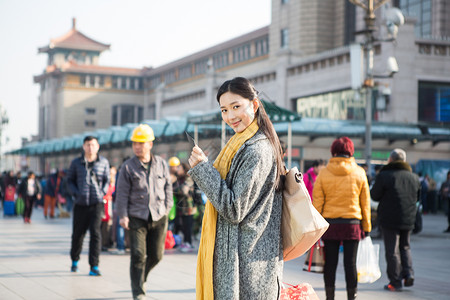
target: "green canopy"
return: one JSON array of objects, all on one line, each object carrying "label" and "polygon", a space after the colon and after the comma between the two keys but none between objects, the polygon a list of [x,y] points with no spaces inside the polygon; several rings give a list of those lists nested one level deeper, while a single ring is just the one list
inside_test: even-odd
[{"label": "green canopy", "polygon": [[[270,119],[273,123],[282,122],[290,122],[297,121],[301,120],[301,116],[294,112],[278,106],[275,103],[263,100],[261,100],[266,111]],[[222,120],[221,111],[216,111],[194,116],[188,117],[188,123],[195,124],[221,124]]]}]

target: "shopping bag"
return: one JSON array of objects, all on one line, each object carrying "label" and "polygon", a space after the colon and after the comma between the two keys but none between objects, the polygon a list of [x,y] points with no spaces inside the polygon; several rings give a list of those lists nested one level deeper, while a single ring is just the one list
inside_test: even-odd
[{"label": "shopping bag", "polygon": [[379,266],[379,244],[373,245],[370,235],[359,242],[357,256],[357,267],[358,283],[373,283],[381,277],[381,272]]},{"label": "shopping bag", "polygon": [[283,245],[283,259],[286,261],[296,258],[302,255],[314,245],[328,228],[329,224],[312,205],[310,196],[303,181],[302,175],[295,166],[286,175],[283,191],[282,223],[281,225]]},{"label": "shopping bag", "polygon": [[423,222],[422,217],[423,207],[421,203],[417,201],[416,206],[416,218],[413,230],[412,232],[416,234],[421,232],[423,228]]},{"label": "shopping bag", "polygon": [[16,212],[17,215],[22,215],[24,214],[25,204],[24,199],[22,197],[18,197],[15,204]]},{"label": "shopping bag", "polygon": [[319,298],[310,284],[306,283],[302,283],[294,286],[286,283],[289,287],[285,287],[283,283],[280,296],[279,300],[319,300]]},{"label": "shopping bag", "polygon": [[174,195],[173,198],[173,205],[170,211],[168,216],[169,220],[170,221],[174,220],[176,216],[176,212],[177,204],[178,201],[176,197]]},{"label": "shopping bag", "polygon": [[175,240],[173,234],[171,230],[167,230],[165,242],[165,249],[172,249],[175,245]]},{"label": "shopping bag", "polygon": [[303,268],[304,271],[318,273],[323,273],[325,261],[324,245],[322,240],[320,240],[307,252]]}]

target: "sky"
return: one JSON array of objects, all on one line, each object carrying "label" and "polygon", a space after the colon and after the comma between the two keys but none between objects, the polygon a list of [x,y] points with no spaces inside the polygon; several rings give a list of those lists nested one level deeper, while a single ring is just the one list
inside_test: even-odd
[{"label": "sky", "polygon": [[76,18],[77,29],[94,40],[111,45],[110,50],[104,52],[100,57],[100,65],[109,66],[141,68],[146,67],[156,67],[260,28],[270,24],[271,16],[271,0],[139,0],[39,0],[0,0],[0,105],[6,112],[9,122],[2,131],[1,152],[21,148],[21,137],[28,138],[38,133],[38,107],[39,85],[34,83],[33,77],[42,73],[47,63],[47,54],[38,54],[38,47],[47,46],[52,38],[57,38],[72,29],[72,18]]}]

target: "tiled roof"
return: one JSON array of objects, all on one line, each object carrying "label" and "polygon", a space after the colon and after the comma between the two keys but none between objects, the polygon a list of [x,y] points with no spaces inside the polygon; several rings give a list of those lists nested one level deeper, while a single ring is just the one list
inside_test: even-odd
[{"label": "tiled roof", "polygon": [[93,65],[79,65],[74,62],[67,62],[60,68],[56,67],[56,65],[51,65],[46,67],[45,73],[34,77],[34,82],[39,82],[43,79],[53,74],[70,73],[80,73],[91,74],[108,75],[131,76],[142,76],[143,69],[138,69],[117,67],[113,67]]},{"label": "tiled roof", "polygon": [[[134,76],[142,76],[142,69],[131,68],[115,67],[104,66],[94,65],[80,65],[72,61],[66,63],[62,66],[61,71],[68,73],[68,72],[81,73],[107,74],[115,75]],[[50,65],[47,69],[51,67]]]},{"label": "tiled roof", "polygon": [[51,51],[50,50],[56,48],[70,49],[92,51],[97,51],[101,52],[110,48],[110,45],[101,43],[90,38],[85,35],[77,30],[75,26],[75,19],[74,24],[72,29],[68,32],[60,37],[50,40],[50,45],[40,48],[39,49],[39,53]]}]

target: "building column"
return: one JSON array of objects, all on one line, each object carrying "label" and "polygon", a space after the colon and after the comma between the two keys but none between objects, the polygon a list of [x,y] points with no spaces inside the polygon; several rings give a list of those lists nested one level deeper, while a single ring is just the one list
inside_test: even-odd
[{"label": "building column", "polygon": [[215,77],[215,70],[214,68],[212,59],[210,58],[207,63],[206,80],[205,95],[207,103],[208,103],[207,107],[208,107],[212,110],[216,108],[217,106],[215,99],[214,91],[216,82]]},{"label": "building column", "polygon": [[289,67],[291,58],[291,51],[288,49],[281,49],[277,54],[276,80],[276,87],[277,92],[276,97],[276,103],[284,108],[291,109],[291,105],[287,93],[287,68]]},{"label": "building column", "polygon": [[165,83],[163,82],[156,87],[156,92],[155,111],[155,120],[160,120],[162,116],[161,117],[162,104],[164,100],[165,88]]},{"label": "building column", "polygon": [[143,116],[144,120],[146,120],[150,119],[149,110],[149,91],[146,80],[144,79],[143,78],[144,91],[143,112]]}]

